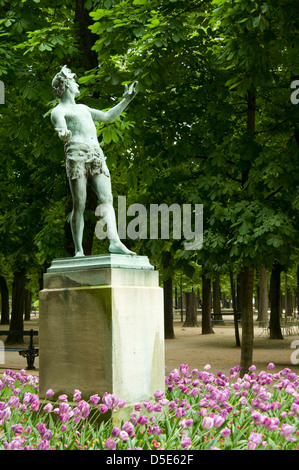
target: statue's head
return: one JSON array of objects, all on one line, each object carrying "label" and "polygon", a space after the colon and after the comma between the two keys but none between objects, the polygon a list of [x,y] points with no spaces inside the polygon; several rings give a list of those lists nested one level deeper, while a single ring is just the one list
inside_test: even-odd
[{"label": "statue's head", "polygon": [[71,71],[66,65],[62,67],[62,69],[55,76],[52,81],[52,85],[53,91],[55,98],[61,98],[68,87],[68,85],[70,81],[74,81],[76,77],[76,74],[71,72]]}]

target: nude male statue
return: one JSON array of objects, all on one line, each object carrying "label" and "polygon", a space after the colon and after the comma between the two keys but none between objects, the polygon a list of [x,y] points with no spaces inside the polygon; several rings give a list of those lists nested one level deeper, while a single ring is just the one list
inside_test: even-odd
[{"label": "nude male statue", "polygon": [[138,82],[134,82],[129,89],[126,86],[122,101],[106,112],[100,111],[75,102],[75,97],[79,95],[79,87],[76,81],[76,75],[65,65],[53,79],[52,84],[54,96],[59,98],[59,103],[53,110],[51,114],[51,120],[61,140],[65,142],[66,170],[73,200],[73,208],[71,218],[71,227],[75,248],[75,257],[84,256],[82,244],[84,225],[84,214],[88,182],[90,183],[104,209],[102,214],[107,224],[108,237],[110,241],[109,250],[112,253],[135,255],[136,254],[127,249],[120,240],[117,232],[111,187],[110,174],[106,164],[106,159],[98,142],[96,128],[94,122],[111,122],[121,114],[136,94],[136,87]]}]

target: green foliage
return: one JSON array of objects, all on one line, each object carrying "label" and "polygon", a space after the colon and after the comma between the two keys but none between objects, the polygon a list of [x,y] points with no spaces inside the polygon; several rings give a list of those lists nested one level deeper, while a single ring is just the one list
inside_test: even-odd
[{"label": "green foliage", "polygon": [[[250,1],[215,0],[211,2],[168,0],[147,2],[143,0],[87,1],[85,7],[93,10],[91,30],[96,40],[93,50],[97,54],[99,66],[86,72],[82,67],[82,57],[75,25],[75,14],[73,2],[30,1],[3,1],[0,25],[0,78],[5,82],[6,104],[1,106],[1,194],[0,231],[2,254],[16,262],[40,265],[66,252],[65,232],[70,200],[63,168],[63,148],[51,126],[49,112],[55,104],[51,92],[51,79],[63,64],[68,64],[80,76],[81,94],[78,100],[100,109],[110,108],[121,97],[123,86],[137,79],[139,92],[124,114],[110,124],[98,123],[98,136],[111,170],[114,196],[127,195],[127,205],[134,203],[198,204],[204,204],[204,245],[201,251],[185,251],[183,240],[139,240],[130,242],[140,254],[147,254],[163,270],[167,253],[171,253],[171,263],[164,275],[172,275],[178,270],[196,276],[196,266],[203,263],[213,271],[226,272],[238,265],[263,263],[270,267],[276,258],[286,269],[298,261],[298,232],[296,218],[299,205],[296,176],[298,161],[298,108],[290,102],[290,86],[292,77],[299,73],[295,44],[298,15],[293,1]],[[254,130],[249,132],[249,92],[255,96]]]},{"label": "green foliage", "polygon": [[[286,47],[294,41],[296,18],[294,7],[287,11],[284,5],[277,9],[271,3],[245,2],[213,2],[218,8],[208,12],[206,6],[198,5],[195,9],[192,1],[183,7],[178,1],[169,12],[169,2],[161,2],[148,11],[142,3],[138,12],[134,7],[134,21],[131,7],[125,2],[118,3],[112,10],[100,10],[95,13],[94,19],[104,18],[100,26],[96,22],[92,29],[102,36],[96,45],[100,60],[107,60],[109,47],[104,50],[102,37],[108,38],[117,54],[108,61],[116,67],[120,64],[143,82],[144,104],[147,114],[146,118],[138,106],[147,137],[142,133],[141,153],[146,142],[146,151],[153,157],[156,153],[160,171],[151,187],[156,198],[158,188],[163,187],[163,199],[172,194],[173,201],[203,202],[205,214],[205,251],[188,255],[214,263],[215,259],[258,263],[262,254],[270,265],[277,256],[283,263],[287,262],[296,245],[295,207],[297,198],[291,182],[298,159],[298,150],[293,137],[296,120],[289,120],[287,126],[283,118],[290,112],[291,106],[287,95],[295,59],[293,47]],[[252,89],[257,94],[256,133],[254,139],[247,132],[247,92]],[[241,179],[246,171],[248,175],[245,186]],[[136,32],[136,24],[142,25],[144,30]],[[156,138],[149,142],[149,135],[154,133]],[[284,70],[283,76],[277,72],[281,66]],[[154,76],[155,68],[159,69],[159,76]]]}]

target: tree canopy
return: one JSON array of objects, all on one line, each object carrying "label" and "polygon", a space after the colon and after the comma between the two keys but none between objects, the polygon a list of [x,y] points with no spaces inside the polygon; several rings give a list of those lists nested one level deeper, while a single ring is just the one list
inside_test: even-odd
[{"label": "tree canopy", "polygon": [[[298,264],[298,234],[297,213],[299,205],[297,172],[298,164],[299,126],[298,107],[290,101],[292,81],[299,77],[297,38],[298,10],[293,0],[215,0],[211,1],[153,0],[86,0],[50,2],[46,0],[1,0],[0,41],[0,78],[5,84],[5,104],[0,106],[1,118],[0,206],[1,274],[6,273],[8,264],[13,272],[21,268],[41,272],[54,257],[68,256],[72,251],[68,225],[70,196],[64,170],[63,148],[52,128],[49,115],[56,103],[52,95],[51,80],[64,63],[78,74],[81,92],[78,100],[101,109],[109,108],[122,96],[123,86],[138,80],[138,94],[126,112],[109,125],[101,123],[97,126],[99,140],[104,149],[111,172],[114,196],[126,195],[128,204],[192,204],[203,204],[204,223],[203,246],[200,250],[185,250],[184,239],[141,239],[128,241],[139,254],[147,254],[160,269],[165,280],[180,270],[192,277],[201,264],[211,275],[249,268],[271,267],[278,262],[286,272]],[[93,243],[93,252],[103,249],[91,230],[89,237]],[[94,228],[94,206],[85,214]]]}]

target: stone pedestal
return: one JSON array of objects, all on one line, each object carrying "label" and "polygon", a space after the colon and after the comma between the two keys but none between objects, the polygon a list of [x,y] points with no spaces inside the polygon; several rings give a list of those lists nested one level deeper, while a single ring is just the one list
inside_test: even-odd
[{"label": "stone pedestal", "polygon": [[54,260],[44,277],[44,287],[40,294],[40,346],[39,369],[40,397],[44,398],[47,390],[51,388],[55,393],[54,398],[61,394],[66,394],[71,398],[75,389],[79,389],[85,400],[97,392],[101,397],[105,392],[112,393],[129,404],[148,398],[158,389],[164,389],[164,342],[163,291],[158,282],[158,272],[150,265],[147,257],[120,255],[111,254],[85,257]]}]

